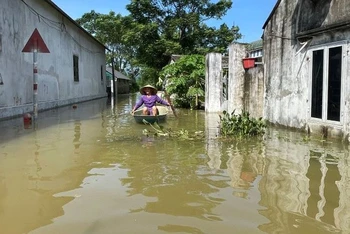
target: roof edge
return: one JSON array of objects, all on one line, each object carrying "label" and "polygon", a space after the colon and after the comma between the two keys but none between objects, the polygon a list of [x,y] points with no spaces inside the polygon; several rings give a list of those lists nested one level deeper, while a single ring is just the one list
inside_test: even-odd
[{"label": "roof edge", "polygon": [[279,5],[282,0],[278,0],[270,14],[264,24],[262,28],[263,29],[265,29],[266,26],[272,17],[279,6]]},{"label": "roof edge", "polygon": [[86,34],[99,44],[101,45],[106,49],[110,51],[110,49],[108,48],[98,40],[92,35],[88,32],[73,19],[66,13],[60,8],[51,0],[45,0],[45,2],[46,2],[65,17],[72,23],[80,29]]}]

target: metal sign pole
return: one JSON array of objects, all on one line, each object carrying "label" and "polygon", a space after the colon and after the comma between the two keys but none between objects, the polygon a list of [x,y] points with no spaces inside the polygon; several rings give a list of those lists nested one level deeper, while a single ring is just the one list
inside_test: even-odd
[{"label": "metal sign pole", "polygon": [[117,89],[116,87],[117,83],[115,77],[114,61],[114,55],[112,58],[112,72],[113,80],[112,78],[113,82],[113,96],[115,99],[116,95],[116,91]]},{"label": "metal sign pole", "polygon": [[36,28],[23,48],[22,52],[28,53],[32,52],[33,54],[33,117],[32,115],[31,117],[29,113],[24,114],[24,121],[27,125],[28,124],[34,123],[34,128],[36,128],[36,124],[38,113],[38,69],[37,54],[40,53],[50,53],[50,52],[40,34],[38,30]]}]

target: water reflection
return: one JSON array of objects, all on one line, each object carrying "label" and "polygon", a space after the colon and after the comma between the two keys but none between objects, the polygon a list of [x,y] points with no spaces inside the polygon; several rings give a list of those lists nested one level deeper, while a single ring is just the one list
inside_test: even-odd
[{"label": "water reflection", "polygon": [[[334,212],[338,209],[339,191],[336,185],[340,178],[340,172],[335,164],[334,157],[331,164],[327,164],[325,158],[329,155],[325,152],[321,153],[317,153],[309,149],[315,147],[322,151],[332,150],[332,147],[324,147],[311,144],[309,146],[304,144],[295,143],[296,139],[290,135],[288,140],[276,141],[266,141],[266,154],[267,162],[263,177],[259,186],[262,196],[260,204],[267,208],[259,212],[269,219],[270,223],[262,224],[259,228],[264,231],[269,233],[280,232],[284,230],[289,230],[293,233],[302,231],[306,232],[316,233],[315,228],[321,233],[336,232],[342,229],[349,230],[349,226],[344,229],[344,222],[340,226],[339,219],[345,220]],[[343,152],[337,155],[338,160],[343,160],[347,155]]]},{"label": "water reflection", "polygon": [[104,233],[158,233],[176,232],[189,233],[346,233],[350,231],[350,204],[349,199],[350,184],[349,153],[347,147],[336,142],[312,140],[304,143],[302,133],[270,128],[264,139],[226,140],[218,138],[218,116],[207,114],[201,111],[178,110],[179,119],[170,116],[164,127],[205,132],[205,138],[193,141],[141,135],[144,128],[151,130],[149,126],[135,123],[129,112],[137,98],[133,96],[123,96],[110,100],[100,100],[79,104],[77,110],[67,107],[39,115],[38,129],[23,129],[18,120],[1,123],[0,150],[0,233],[12,234],[21,233]]},{"label": "water reflection", "polygon": [[207,149],[206,147],[207,154],[209,158],[208,165],[211,169],[220,169],[221,163],[222,163],[221,158],[222,158],[221,151],[220,149],[219,151],[219,144],[220,142],[216,139],[219,135],[219,115],[217,114],[211,113],[207,113],[205,117],[205,123],[206,145]]},{"label": "water reflection", "polygon": [[[271,221],[259,225],[259,229],[268,233],[284,233],[288,230],[295,232],[310,230],[310,233],[316,233],[310,229],[317,227],[321,233],[336,232],[340,230],[349,230],[349,225],[346,220],[349,214],[339,216],[339,210],[344,211],[344,205],[340,208],[341,199],[342,195],[338,188],[342,178],[339,167],[346,162],[338,162],[346,159],[348,154],[338,148],[327,145],[318,144],[318,141],[308,144],[300,143],[301,134],[289,133],[284,136],[275,134],[286,133],[283,131],[272,131],[267,134],[267,139],[262,145],[257,141],[240,141],[229,144],[222,142],[214,141],[209,136],[207,142],[208,164],[210,168],[223,168],[223,163],[227,154],[227,172],[231,180],[230,185],[233,189],[233,196],[249,199],[249,192],[257,185],[261,194],[259,204],[266,208],[259,209],[259,213]],[[216,121],[206,121],[208,133],[213,129]],[[327,154],[327,150],[336,152]],[[259,177],[258,184],[254,183]],[[319,151],[310,150],[310,148],[316,149]]]},{"label": "water reflection", "polygon": [[79,148],[81,144],[80,140],[81,134],[81,124],[80,120],[75,120],[74,123],[74,135],[73,144],[76,151],[75,152],[75,153],[79,153],[79,151],[77,151]]},{"label": "water reflection", "polygon": [[260,141],[253,140],[255,141],[248,140],[244,141],[240,140],[233,144],[226,147],[227,155],[228,153],[229,158],[227,162],[227,171],[231,179],[230,185],[234,188],[243,189],[240,193],[236,193],[237,196],[243,197],[247,197],[247,192],[252,185],[256,179],[258,175],[263,175],[263,171],[265,160],[264,156],[260,153],[262,150],[262,144],[255,144]]},{"label": "water reflection", "polygon": [[[47,163],[50,163],[45,157],[45,147],[41,147],[44,143],[40,136],[34,132],[31,135],[32,139],[19,139],[13,144],[7,144],[6,148],[7,157],[1,157],[0,170],[1,185],[0,196],[0,205],[1,209],[0,216],[0,227],[1,233],[24,233],[39,226],[37,225],[49,224],[51,219],[58,216],[63,215],[62,206],[71,200],[70,198],[62,198],[53,200],[52,196],[55,192],[51,186],[54,179],[48,170]],[[20,147],[23,143],[27,147]]]},{"label": "water reflection", "polygon": [[[174,154],[180,147],[180,143],[176,141],[172,144],[165,142],[156,142],[152,144],[147,143],[147,148],[134,149],[132,153],[132,159],[125,160],[122,166],[129,169],[128,177],[121,179],[123,185],[127,186],[129,195],[143,194],[148,197],[156,197],[156,201],[148,202],[142,209],[134,210],[133,212],[145,211],[151,213],[160,213],[177,216],[191,216],[206,219],[212,219],[210,210],[216,205],[217,201],[210,198],[209,194],[218,191],[214,183],[208,184],[205,178],[197,175],[205,172],[207,168],[197,165],[197,155],[203,154],[204,150],[202,144],[187,144],[181,141],[182,149],[180,154]],[[173,157],[168,157],[170,153]]]},{"label": "water reflection", "polygon": [[[53,197],[58,192],[68,190],[78,186],[91,168],[90,162],[94,162],[93,156],[99,150],[95,144],[94,124],[89,124],[89,119],[94,117],[96,110],[100,113],[100,103],[90,106],[86,103],[79,104],[77,110],[70,107],[63,108],[58,112],[54,110],[39,114],[37,129],[20,129],[21,119],[10,120],[1,122],[1,129],[5,129],[1,135],[0,147],[1,151],[0,158],[0,176],[1,180],[0,187],[0,233],[10,234],[15,233],[25,233],[38,227],[52,223],[52,219],[64,214],[62,207],[74,199],[70,197]],[[88,126],[83,133],[83,124]],[[85,119],[83,123],[81,119]]]}]

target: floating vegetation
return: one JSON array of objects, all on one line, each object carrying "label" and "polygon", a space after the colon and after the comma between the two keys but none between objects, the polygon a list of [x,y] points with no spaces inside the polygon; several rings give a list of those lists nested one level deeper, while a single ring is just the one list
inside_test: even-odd
[{"label": "floating vegetation", "polygon": [[224,110],[223,115],[219,115],[220,119],[220,132],[222,136],[227,137],[238,137],[240,138],[252,136],[261,136],[265,133],[266,125],[265,121],[262,120],[262,118],[256,119],[257,118],[252,118],[248,112],[242,112],[242,114],[235,114],[234,111],[230,114]]},{"label": "floating vegetation", "polygon": [[144,123],[150,126],[151,126],[152,130],[145,129],[142,131],[143,135],[149,136],[154,135],[152,136],[165,137],[177,138],[181,140],[192,140],[201,139],[205,136],[203,131],[198,131],[191,133],[187,130],[183,129],[177,130],[167,129],[162,126],[158,125],[156,122],[152,124],[145,120],[143,120]]}]

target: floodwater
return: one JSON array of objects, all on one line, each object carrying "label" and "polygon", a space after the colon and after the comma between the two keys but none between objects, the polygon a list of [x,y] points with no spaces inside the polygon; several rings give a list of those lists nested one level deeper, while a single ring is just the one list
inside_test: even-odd
[{"label": "floodwater", "polygon": [[[325,141],[315,138],[307,139],[303,133],[269,127],[263,139],[223,140],[218,138],[218,115],[201,111],[177,110],[178,119],[169,113],[167,122],[160,125],[186,136],[186,131],[194,138],[154,136],[155,129],[148,125],[134,123],[133,117],[129,114],[136,97],[131,95],[119,97],[111,102],[103,99],[77,104],[76,110],[69,106],[40,113],[36,126],[25,130],[22,118],[0,121],[0,234],[94,234],[137,233],[299,233],[350,233],[350,163],[348,146],[337,141]],[[149,135],[143,135],[146,129]]]}]

